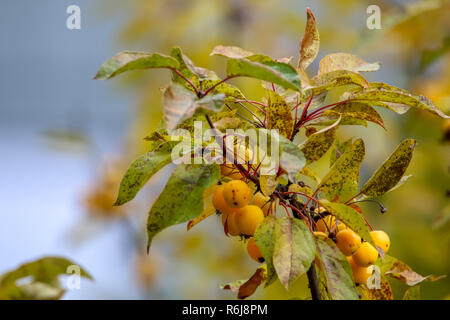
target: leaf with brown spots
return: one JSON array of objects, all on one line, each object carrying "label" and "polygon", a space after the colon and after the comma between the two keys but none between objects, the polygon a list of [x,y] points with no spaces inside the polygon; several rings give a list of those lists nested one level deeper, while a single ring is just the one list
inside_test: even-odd
[{"label": "leaf with brown spots", "polygon": [[372,176],[361,189],[359,193],[369,197],[376,197],[382,195],[393,188],[399,183],[410,163],[416,142],[414,139],[408,139],[401,142],[400,144],[387,160],[383,164]]},{"label": "leaf with brown spots", "polygon": [[182,164],[175,169],[168,181],[164,189],[154,204],[149,213],[147,222],[148,248],[150,247],[153,237],[162,230],[170,226],[188,221],[198,216],[203,210],[203,197],[204,191],[214,184],[216,184],[220,177],[220,172],[218,164],[206,165],[194,165]]},{"label": "leaf with brown spots", "polygon": [[320,182],[320,180],[317,174],[312,170],[308,167],[305,166],[298,174],[296,178],[298,179],[299,175],[302,175],[310,178],[314,181],[318,183]]},{"label": "leaf with brown spots", "polygon": [[393,103],[410,106],[410,107],[414,108],[428,111],[445,119],[449,119],[450,117],[442,112],[438,107],[434,105],[432,101],[422,95],[416,96],[406,92],[392,91],[381,89],[377,90],[369,89],[353,94],[348,98],[353,101],[358,101],[371,103],[372,102]]},{"label": "leaf with brown spots", "polygon": [[358,296],[356,290],[350,266],[346,258],[337,247],[335,243],[331,239],[322,237],[315,237],[317,252],[317,257],[320,263],[319,263],[318,267],[322,270],[329,298],[335,300],[358,300]]},{"label": "leaf with brown spots", "polygon": [[309,8],[307,8],[307,19],[304,36],[301,41],[300,48],[300,57],[298,65],[298,70],[304,70],[313,62],[317,55],[319,51],[320,42],[320,38],[318,30],[316,24],[315,18],[313,14]]},{"label": "leaf with brown spots", "polygon": [[329,110],[327,110],[322,114],[325,116],[342,116],[342,117],[359,119],[373,122],[379,125],[385,129],[383,120],[377,111],[367,103],[349,101],[342,104],[336,106]]},{"label": "leaf with brown spots", "polygon": [[308,270],[316,254],[316,250],[313,235],[304,221],[286,216],[277,218],[274,230],[275,234],[275,244],[273,258],[273,262],[280,281],[287,290],[293,282]]},{"label": "leaf with brown spots", "polygon": [[294,125],[293,120],[291,109],[284,99],[277,93],[273,91],[269,91],[269,94],[267,110],[267,128],[279,130],[279,134],[287,138],[290,138],[292,134]]},{"label": "leaf with brown spots", "polygon": [[369,63],[365,61],[361,58],[355,55],[347,53],[334,53],[326,56],[320,61],[318,75],[334,71],[341,70],[346,70],[358,73],[359,72],[366,72],[377,71],[381,65],[377,62],[373,63]]},{"label": "leaf with brown spots", "polygon": [[414,271],[407,265],[403,262],[391,256],[387,255],[386,254],[384,262],[380,258],[376,263],[380,268],[381,274],[401,281],[409,286],[414,286],[424,281],[428,281],[432,282],[437,281],[447,276],[444,275],[433,275],[423,276],[419,274]]},{"label": "leaf with brown spots", "polygon": [[131,201],[152,176],[164,167],[171,162],[171,150],[158,150],[147,153],[140,157],[132,163],[121,180],[117,199],[114,205],[119,206]]},{"label": "leaf with brown spots", "polygon": [[318,160],[323,157],[333,144],[338,126],[341,119],[340,116],[337,121],[330,126],[323,129],[311,135],[303,144],[299,146],[300,150],[304,153],[308,165],[309,164]]},{"label": "leaf with brown spots", "polygon": [[363,139],[357,139],[342,155],[333,165],[321,182],[318,188],[322,193],[326,195],[327,199],[332,200],[335,196],[339,196],[339,201],[344,202],[357,193],[357,191],[359,180],[359,170],[365,154],[365,149]]},{"label": "leaf with brown spots", "polygon": [[380,281],[380,288],[378,289],[370,289],[366,287],[368,286],[362,285],[358,286],[358,291],[361,296],[361,300],[394,300],[393,295],[391,287],[388,281],[383,277],[382,277]]}]

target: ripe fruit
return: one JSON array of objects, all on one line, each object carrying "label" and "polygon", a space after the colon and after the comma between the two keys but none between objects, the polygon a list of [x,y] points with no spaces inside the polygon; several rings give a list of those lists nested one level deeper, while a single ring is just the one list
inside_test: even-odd
[{"label": "ripe fruit", "polygon": [[[267,216],[270,212],[271,211],[273,212],[275,207],[275,203],[274,202],[270,202],[271,200],[271,198],[267,196],[266,196],[260,192],[257,192],[254,196],[253,201],[253,205],[255,205],[261,208],[265,216]],[[272,207],[272,210],[269,209]]]},{"label": "ripe fruit", "polygon": [[236,213],[235,211],[231,211],[231,212],[227,214],[226,222],[227,224],[228,230],[227,230],[229,235],[233,236],[237,236],[241,233],[240,232],[239,228],[236,222]]},{"label": "ripe fruit", "polygon": [[237,210],[235,218],[237,226],[241,234],[249,236],[253,236],[256,229],[263,220],[264,219],[264,215],[261,209],[254,205],[249,205]]},{"label": "ripe fruit", "polygon": [[230,164],[222,164],[220,165],[221,175],[223,176],[231,178],[233,180],[239,180],[243,178],[243,177],[239,171],[234,165]]},{"label": "ripe fruit", "polygon": [[357,264],[362,267],[367,267],[372,264],[377,260],[378,256],[378,252],[371,244],[367,242],[363,242],[360,246],[360,247],[353,256],[353,261]]},{"label": "ripe fruit", "polygon": [[212,203],[215,209],[223,214],[224,213],[228,211],[230,209],[227,203],[224,198],[223,194],[224,186],[222,185],[217,188],[217,189],[214,193],[212,200]]},{"label": "ripe fruit", "polygon": [[249,204],[252,196],[252,192],[250,188],[244,181],[238,180],[232,180],[225,185],[223,191],[223,196],[228,206],[234,208],[241,208]]},{"label": "ripe fruit", "polygon": [[327,239],[328,235],[326,233],[318,231],[315,231],[314,234],[314,236],[319,237],[319,236],[326,237]]},{"label": "ripe fruit", "polygon": [[390,244],[390,239],[388,235],[383,231],[382,230],[379,230],[375,231],[369,232],[376,246],[380,247],[385,253],[389,250]]},{"label": "ripe fruit", "polygon": [[350,256],[354,254],[359,248],[361,244],[361,240],[360,236],[350,229],[345,229],[341,231],[339,231],[336,235],[336,244],[342,253],[346,256]]},{"label": "ripe fruit", "polygon": [[351,267],[354,279],[356,284],[362,284],[366,285],[369,278],[372,275],[373,271],[373,266],[366,267],[362,267],[355,263],[352,257],[347,257],[347,259]]},{"label": "ripe fruit", "polygon": [[264,262],[264,259],[261,253],[259,248],[255,243],[253,236],[247,243],[247,251],[251,258],[256,261],[261,263]]},{"label": "ripe fruit", "polygon": [[336,220],[334,216],[330,215],[329,215],[322,219],[319,219],[316,224],[316,230],[321,232],[328,233],[334,227],[335,223]]}]

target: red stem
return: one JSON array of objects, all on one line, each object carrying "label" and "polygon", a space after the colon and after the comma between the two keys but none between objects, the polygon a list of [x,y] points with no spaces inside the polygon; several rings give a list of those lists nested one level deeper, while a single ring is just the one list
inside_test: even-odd
[{"label": "red stem", "polygon": [[170,69],[173,71],[187,82],[194,90],[198,97],[199,95],[200,97],[200,92],[198,88],[187,78],[177,69],[175,68]]},{"label": "red stem", "polygon": [[205,96],[213,90],[218,86],[223,83],[233,78],[238,77],[236,76],[229,76],[217,83],[206,91],[203,95],[204,96]]}]

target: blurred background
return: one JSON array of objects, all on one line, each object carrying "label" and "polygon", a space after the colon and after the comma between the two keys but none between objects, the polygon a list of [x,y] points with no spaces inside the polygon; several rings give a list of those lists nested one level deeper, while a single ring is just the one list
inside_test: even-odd
[{"label": "blurred background", "polygon": [[[0,2],[0,67],[0,273],[44,255],[63,255],[79,263],[94,276],[95,282],[83,282],[80,290],[68,291],[64,299],[233,299],[237,294],[219,289],[219,284],[252,276],[257,264],[248,257],[243,243],[224,236],[219,217],[211,217],[187,232],[185,224],[167,229],[154,239],[150,256],[145,255],[145,219],[150,206],[159,194],[173,167],[169,166],[155,176],[133,202],[121,208],[112,208],[122,174],[133,159],[146,151],[145,137],[157,126],[161,118],[160,88],[170,80],[169,72],[162,70],[130,73],[108,82],[97,82],[92,79],[100,65],[115,53],[126,49],[168,53],[172,46],[180,46],[197,65],[225,73],[225,59],[208,56],[213,47],[219,44],[240,46],[251,51],[278,57],[298,57],[298,47],[305,25],[306,7],[310,6],[316,17],[321,37],[321,52],[307,72],[315,75],[321,58],[332,52],[349,52],[359,55],[367,61],[381,61],[381,71],[365,75],[371,81],[381,81],[428,96],[447,114],[450,109],[450,1],[272,0],[70,0],[17,0]],[[439,118],[413,109],[403,116],[379,110],[385,120],[387,131],[370,123],[368,128],[351,126],[340,130],[340,137],[363,136],[367,149],[360,179],[363,183],[404,138],[416,138],[418,143],[408,174],[414,175],[404,186],[380,199],[389,211],[382,216],[374,205],[362,206],[373,226],[389,233],[392,241],[390,254],[404,261],[422,275],[450,273],[450,125]],[[305,279],[300,279],[289,293],[277,282],[266,290],[260,289],[252,298],[286,299],[309,297]],[[438,282],[422,284],[422,296],[426,299],[450,298],[450,282],[448,278]],[[374,3],[381,8],[381,30],[367,30],[367,6]],[[74,4],[81,7],[81,30],[67,30],[67,7]],[[258,81],[235,81],[249,98],[259,99],[265,94]],[[328,154],[314,168],[323,175],[327,170]],[[394,295],[401,299],[404,286],[393,283]]]}]

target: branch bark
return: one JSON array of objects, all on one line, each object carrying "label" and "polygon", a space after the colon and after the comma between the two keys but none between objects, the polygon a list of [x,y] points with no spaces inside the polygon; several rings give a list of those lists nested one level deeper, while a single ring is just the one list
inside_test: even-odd
[{"label": "branch bark", "polygon": [[310,289],[312,297],[312,300],[321,300],[321,298],[318,281],[317,275],[315,267],[315,262],[313,261],[310,268],[307,272],[307,275]]}]

